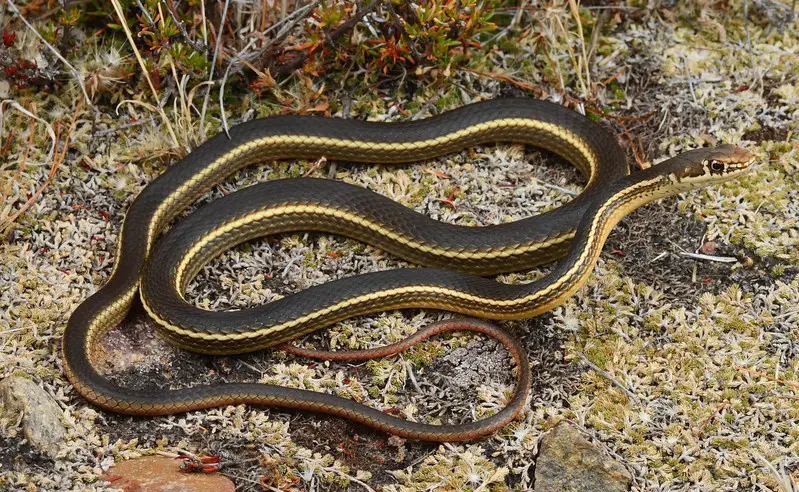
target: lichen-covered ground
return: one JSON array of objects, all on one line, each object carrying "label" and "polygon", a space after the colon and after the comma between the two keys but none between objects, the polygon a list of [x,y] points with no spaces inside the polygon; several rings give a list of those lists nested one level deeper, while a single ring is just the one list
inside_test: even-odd
[{"label": "lichen-covered ground", "polygon": [[[0,489],[31,490],[103,489],[100,475],[112,462],[157,451],[221,455],[240,490],[477,490],[532,489],[538,438],[561,420],[575,422],[632,472],[634,490],[799,490],[799,37],[799,20],[791,20],[788,4],[751,1],[746,19],[739,1],[722,10],[675,8],[635,15],[637,7],[626,7],[623,19],[612,8],[606,21],[616,26],[597,40],[591,75],[598,99],[591,103],[612,113],[600,122],[616,134],[636,166],[626,127],[642,161],[653,162],[694,147],[723,141],[744,146],[759,156],[755,170],[738,181],[661,201],[629,215],[613,232],[591,280],[565,305],[534,320],[503,324],[524,342],[534,366],[532,395],[527,416],[491,437],[467,444],[439,445],[402,441],[332,417],[239,406],[161,418],[127,418],[101,412],[85,403],[68,385],[60,368],[60,337],[70,312],[109,277],[123,212],[137,191],[164,169],[162,133],[145,107],[125,105],[120,113],[144,123],[123,127],[111,106],[80,111],[75,122],[71,149],[50,185],[0,246],[0,377],[23,373],[41,384],[62,406],[68,437],[56,461],[25,452],[14,420],[0,419]],[[317,363],[272,352],[221,358],[200,357],[172,348],[154,335],[154,323],[137,311],[104,342],[103,370],[128,385],[174,385],[239,380],[269,382],[350,396],[381,409],[394,408],[411,418],[455,422],[495,412],[512,389],[511,366],[496,343],[466,336],[442,337],[400,356],[357,365]],[[260,180],[309,174],[360,184],[439,220],[475,226],[527,217],[569,200],[581,183],[574,170],[530,148],[502,145],[481,147],[434,161],[399,167],[323,162],[287,162],[253,167],[223,182],[207,199]],[[572,22],[568,8],[526,9],[532,29],[486,53],[475,52],[469,66],[416,91],[376,91],[356,85],[318,88],[295,81],[275,89],[295,96],[323,90],[333,115],[378,120],[420,118],[474,101],[537,89],[537,96],[563,101],[565,92],[578,97],[587,77],[567,50],[551,53],[560,71],[556,79],[542,73],[534,49],[541,37],[558,38],[557,24]],[[338,237],[297,233],[250,243],[211,262],[193,283],[188,294],[200,306],[217,309],[251,306],[336,278],[403,264],[377,250]],[[438,313],[410,311],[353,319],[308,337],[306,341],[339,347],[367,347],[389,343],[442,316]],[[74,99],[41,96],[38,116],[47,121],[74,111]],[[253,98],[249,114],[227,115],[231,123],[280,111]],[[50,168],[41,164],[38,172],[13,186],[23,194],[45,179]],[[28,132],[29,119],[6,106],[6,124]],[[44,162],[48,148],[43,130],[41,144],[28,165]],[[502,276],[503,281],[519,283],[544,271]],[[574,47],[580,43],[569,37],[558,42]],[[13,98],[6,83],[1,98]],[[699,251],[712,259],[685,256]]]}]

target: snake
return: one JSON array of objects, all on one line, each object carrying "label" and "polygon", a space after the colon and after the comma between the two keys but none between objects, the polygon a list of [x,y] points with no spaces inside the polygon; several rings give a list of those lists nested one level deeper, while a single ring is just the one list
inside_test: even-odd
[{"label": "snake", "polygon": [[[748,170],[756,158],[748,150],[729,144],[694,149],[630,174],[624,152],[614,136],[593,120],[555,103],[523,97],[480,101],[416,121],[378,122],[305,115],[276,115],[241,123],[204,142],[145,186],[128,208],[119,234],[113,271],[103,287],[79,304],[67,321],[62,340],[63,365],[67,378],[78,394],[102,409],[120,414],[146,416],[164,415],[234,404],[289,408],[336,415],[403,438],[433,441],[462,441],[493,433],[520,416],[530,390],[530,371],[525,350],[507,331],[483,320],[517,320],[537,316],[563,303],[587,281],[613,227],[628,213],[654,200],[733,179]],[[278,347],[309,356],[314,351],[293,346],[290,341],[348,318],[397,309],[426,309],[447,311],[473,317],[440,321],[391,346],[361,351],[319,351],[321,358],[352,360],[392,354],[439,333],[468,330],[496,338],[508,349],[516,363],[516,391],[505,407],[490,416],[467,423],[440,425],[406,420],[348,398],[321,392],[259,383],[200,384],[183,388],[127,389],[100,372],[95,365],[103,336],[124,320],[137,297],[166,340],[182,348],[205,354],[230,354]],[[578,169],[587,182],[578,197],[545,213],[506,223],[473,228],[437,221],[371,191],[340,181],[310,178],[276,179],[245,188],[200,208],[170,228],[172,220],[224,178],[248,165],[284,159],[317,159],[386,165],[425,161],[477,146],[505,142],[530,145],[558,155]],[[263,235],[310,230],[343,235],[369,244],[418,266],[354,275],[318,285],[259,306],[237,311],[210,311],[191,304],[183,296],[188,285],[208,261],[237,245]],[[510,284],[497,281],[491,276],[530,268],[560,260],[547,275],[527,283]]]}]

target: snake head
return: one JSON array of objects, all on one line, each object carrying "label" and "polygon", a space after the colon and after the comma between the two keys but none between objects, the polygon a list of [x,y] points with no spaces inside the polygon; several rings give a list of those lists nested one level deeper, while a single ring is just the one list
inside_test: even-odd
[{"label": "snake head", "polygon": [[706,186],[726,181],[735,178],[747,171],[755,161],[755,155],[745,149],[729,144],[724,144],[717,147],[697,149],[683,153],[668,161],[669,179],[687,189]]}]

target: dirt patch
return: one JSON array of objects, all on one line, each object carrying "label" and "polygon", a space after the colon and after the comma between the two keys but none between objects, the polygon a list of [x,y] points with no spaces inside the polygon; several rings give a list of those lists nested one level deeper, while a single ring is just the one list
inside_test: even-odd
[{"label": "dirt patch", "polygon": [[[8,437],[0,436],[0,469],[5,470],[12,470],[24,473],[33,471],[42,472],[53,467],[53,460],[30,446],[24,439],[20,438]],[[2,489],[3,483],[2,478],[0,478],[0,489]]]},{"label": "dirt patch", "polygon": [[777,128],[765,126],[760,129],[744,133],[743,137],[744,139],[756,142],[773,141],[784,141],[788,138],[789,130],[787,127]]},{"label": "dirt patch", "polygon": [[[761,284],[770,285],[773,281],[768,270],[769,259],[754,260],[755,256],[741,254],[740,249],[722,240],[716,240],[713,256],[737,258],[741,264],[718,262],[694,259],[679,253],[696,253],[705,243],[706,224],[686,214],[675,210],[674,199],[668,199],[648,206],[631,214],[622,221],[611,234],[604,248],[604,254],[623,266],[625,273],[637,282],[644,283],[664,292],[670,302],[680,305],[693,305],[703,292],[719,292],[734,284],[740,284],[745,291],[755,290]],[[748,264],[748,257],[753,263],[749,266],[743,266]]]}]

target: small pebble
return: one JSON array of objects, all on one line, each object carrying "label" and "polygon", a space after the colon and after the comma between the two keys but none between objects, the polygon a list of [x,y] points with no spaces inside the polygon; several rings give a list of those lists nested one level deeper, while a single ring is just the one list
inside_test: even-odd
[{"label": "small pebble", "polygon": [[576,426],[564,423],[557,426],[541,439],[535,470],[535,491],[540,492],[625,492],[629,489],[632,478],[627,469],[618,462],[607,455],[603,449],[589,441]]},{"label": "small pebble", "polygon": [[14,421],[22,414],[21,423],[23,434],[32,447],[55,459],[61,444],[65,438],[65,431],[61,420],[62,410],[51,396],[35,382],[24,377],[14,376],[4,379],[0,384],[0,399],[5,415]]}]

